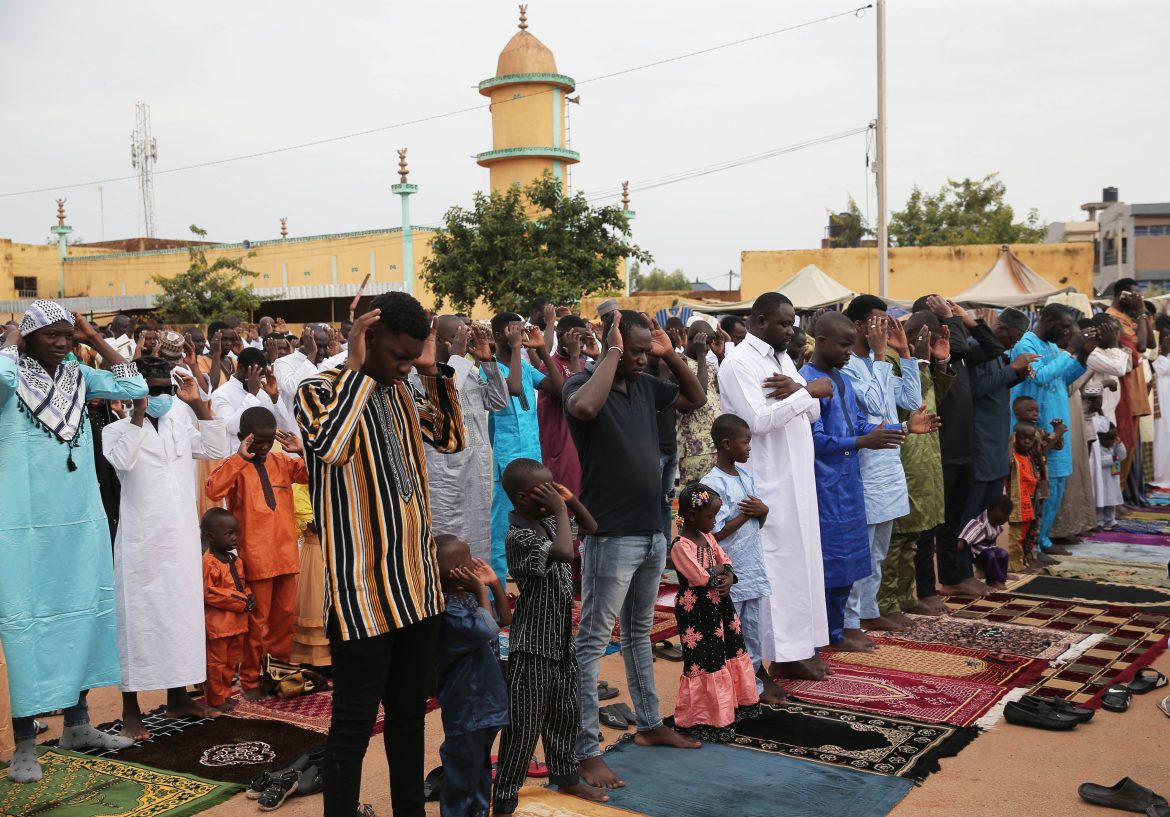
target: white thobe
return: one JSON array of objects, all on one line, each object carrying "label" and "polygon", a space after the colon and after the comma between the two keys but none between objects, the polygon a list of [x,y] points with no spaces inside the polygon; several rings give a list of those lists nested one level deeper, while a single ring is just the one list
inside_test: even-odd
[{"label": "white thobe", "polygon": [[761,614],[762,657],[770,661],[790,662],[811,658],[817,649],[829,643],[817,497],[815,484],[812,422],[819,418],[819,401],[802,388],[783,400],[765,397],[763,380],[778,372],[803,385],[805,381],[783,349],[779,352],[752,334],[726,355],[717,373],[723,410],[745,419],[752,431],[752,456],[744,466],[754,480],[761,499],[769,508],[769,521],[761,530],[765,567],[772,593]]},{"label": "white thobe", "polygon": [[291,416],[300,383],[305,379],[314,375],[318,372],[319,368],[300,351],[296,351],[290,354],[280,358],[272,364],[273,371],[278,383],[279,391],[279,398]]},{"label": "white thobe", "polygon": [[222,420],[199,421],[195,426],[174,408],[158,420],[157,431],[148,418],[138,427],[128,417],[105,427],[102,437],[103,452],[121,479],[120,521],[114,544],[115,597],[122,691],[142,691],[174,688],[202,682],[207,676],[201,553],[195,472],[190,465],[191,458],[216,459],[230,454]]},{"label": "white thobe", "polygon": [[[1123,346],[1109,349],[1096,348],[1090,353],[1086,362],[1090,375],[1085,385],[1095,386],[1101,388],[1102,404],[1102,412],[1112,423],[1116,424],[1116,411],[1120,401],[1120,389],[1125,387],[1120,382],[1122,377],[1132,369],[1131,352]],[[1105,385],[1108,380],[1116,381],[1116,387],[1110,391]]]},{"label": "white thobe", "polygon": [[249,392],[238,378],[234,376],[214,390],[211,397],[211,406],[214,416],[225,420],[225,429],[229,438],[235,439],[239,431],[240,417],[247,408],[259,406],[269,409],[275,416],[278,429],[299,435],[299,430],[291,412],[279,393],[275,403],[262,388],[255,396]]},{"label": "white thobe", "polygon": [[[1113,448],[1106,448],[1098,441],[1094,441],[1090,450],[1090,465],[1092,473],[1095,502],[1097,508],[1115,507],[1124,503],[1120,482],[1120,476],[1111,473],[1115,455],[1119,461],[1124,459],[1126,455],[1125,445],[1117,438]],[[1094,415],[1093,420],[1094,429],[1097,434],[1107,432],[1113,424],[1104,415]]]},{"label": "white thobe", "polygon": [[1160,356],[1153,361],[1152,365],[1155,375],[1155,386],[1157,393],[1159,416],[1154,419],[1155,430],[1153,443],[1154,459],[1154,474],[1153,483],[1159,487],[1170,488],[1170,357]]}]

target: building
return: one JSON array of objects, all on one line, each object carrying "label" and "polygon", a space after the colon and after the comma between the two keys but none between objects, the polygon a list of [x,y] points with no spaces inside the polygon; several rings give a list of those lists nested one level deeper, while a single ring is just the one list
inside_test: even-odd
[{"label": "building", "polygon": [[[365,297],[395,290],[411,292],[429,307],[434,300],[419,282],[418,273],[429,252],[434,226],[412,224],[409,198],[420,193],[420,186],[408,181],[406,150],[399,150],[398,181],[388,192],[399,197],[400,225],[355,232],[305,236],[289,235],[287,220],[281,218],[278,238],[274,219],[273,238],[205,246],[210,262],[219,257],[244,258],[246,267],[260,275],[250,283],[265,302],[257,314],[279,316],[292,323],[343,318],[365,280]],[[62,298],[69,307],[93,315],[149,310],[160,290],[154,278],[170,278],[188,269],[190,241],[143,239],[69,245],[65,241],[70,231],[61,199],[53,232],[61,240],[57,246],[18,243],[0,237],[0,318],[19,317],[33,298]],[[581,156],[566,145],[565,108],[576,85],[572,78],[559,73],[551,50],[530,32],[523,6],[518,29],[499,54],[495,75],[479,83],[479,92],[491,99],[492,147],[476,157],[478,165],[489,168],[492,191],[531,181],[546,171],[567,183],[568,170]]]}]

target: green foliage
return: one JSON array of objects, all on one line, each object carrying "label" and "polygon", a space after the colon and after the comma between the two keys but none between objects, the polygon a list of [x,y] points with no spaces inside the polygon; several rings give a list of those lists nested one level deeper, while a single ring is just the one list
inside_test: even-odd
[{"label": "green foliage", "polygon": [[845,210],[839,213],[829,212],[830,225],[841,228],[841,233],[836,236],[831,236],[829,240],[829,246],[833,248],[853,248],[860,247],[863,239],[874,234],[872,229],[861,212],[855,200],[850,196]]},{"label": "green foliage", "polygon": [[630,257],[649,263],[652,256],[627,241],[628,220],[619,206],[591,207],[581,192],[566,198],[560,181],[547,172],[523,189],[516,186],[486,196],[477,192],[470,210],[455,205],[445,213],[443,229],[432,238],[431,255],[422,266],[421,277],[435,297],[437,309],[448,303],[467,312],[481,299],[496,311],[516,311],[525,315],[532,300],[541,295],[560,305],[576,304],[584,294],[614,290],[624,286],[618,271],[620,259]]},{"label": "green foliage", "polygon": [[[153,279],[163,291],[156,298],[156,310],[164,322],[205,324],[231,316],[247,319],[260,306],[260,300],[245,281],[257,277],[259,273],[246,269],[243,258],[254,256],[251,251],[245,257],[233,258],[220,257],[209,264],[205,246],[189,246],[190,265],[187,271],[171,278],[156,275]],[[189,229],[198,238],[204,238],[208,232],[192,224]]]},{"label": "green foliage", "polygon": [[1036,210],[1032,209],[1022,222],[1016,222],[1013,208],[1004,202],[1005,186],[996,172],[980,180],[964,179],[960,181],[950,180],[935,194],[924,193],[915,185],[903,211],[893,212],[889,226],[891,242],[899,246],[1029,243],[1038,243],[1043,240],[1045,231]]},{"label": "green foliage", "polygon": [[632,287],[634,291],[689,291],[694,288],[681,268],[669,273],[655,266],[648,274],[641,274],[640,269],[636,270],[631,269],[632,281]]}]

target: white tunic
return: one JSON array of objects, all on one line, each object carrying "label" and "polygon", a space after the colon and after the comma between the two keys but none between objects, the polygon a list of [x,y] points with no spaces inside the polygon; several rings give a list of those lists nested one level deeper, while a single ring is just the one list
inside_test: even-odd
[{"label": "white tunic", "polygon": [[232,376],[212,392],[211,409],[215,417],[224,420],[226,433],[229,439],[236,440],[239,429],[240,418],[244,411],[252,407],[261,406],[270,410],[275,416],[278,429],[299,435],[299,429],[290,410],[279,392],[275,403],[262,388],[253,396],[236,376]]},{"label": "white tunic", "polygon": [[[1105,448],[1095,439],[1090,448],[1090,466],[1092,474],[1096,508],[1115,507],[1124,503],[1120,484],[1120,476],[1112,474],[1112,468],[1115,456],[1119,461],[1124,460],[1126,453],[1125,445],[1117,438],[1112,448]],[[1113,424],[1103,415],[1098,414],[1093,417],[1094,433],[1107,433]]]},{"label": "white tunic", "polygon": [[207,677],[201,551],[195,473],[190,464],[191,458],[217,459],[230,453],[222,419],[192,423],[175,408],[159,419],[157,432],[148,418],[139,428],[128,417],[105,427],[102,440],[105,456],[116,470],[122,483],[120,520],[114,544],[114,566],[118,648],[121,666],[121,691],[142,691],[174,688],[201,682]]},{"label": "white tunic", "polygon": [[778,372],[803,385],[804,381],[786,352],[777,353],[762,340],[750,334],[724,358],[717,375],[724,410],[745,420],[752,429],[752,454],[745,467],[754,479],[762,500],[769,508],[768,520],[761,531],[765,566],[772,593],[762,611],[762,653],[768,661],[790,662],[807,659],[829,642],[814,465],[814,452],[811,425],[819,416],[819,402],[802,389],[783,400],[765,397],[763,379]]},{"label": "white tunic", "polygon": [[1170,357],[1160,356],[1153,361],[1152,365],[1155,375],[1155,387],[1157,391],[1159,414],[1154,420],[1154,439],[1153,443],[1154,459],[1154,474],[1153,483],[1159,487],[1170,488]]}]

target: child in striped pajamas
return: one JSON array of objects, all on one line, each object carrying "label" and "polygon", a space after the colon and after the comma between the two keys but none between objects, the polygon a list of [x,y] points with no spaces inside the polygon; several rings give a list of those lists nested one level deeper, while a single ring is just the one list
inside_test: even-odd
[{"label": "child in striped pajamas", "polygon": [[[580,721],[577,699],[577,665],[571,632],[573,599],[570,567],[578,525],[583,533],[592,533],[597,525],[587,510],[567,489],[554,483],[551,472],[538,461],[521,457],[507,465],[501,482],[513,505],[505,545],[508,567],[520,590],[509,638],[510,722],[503,730],[494,795],[494,815],[513,815],[538,738],[543,738],[550,783],[563,792],[597,802],[608,800],[606,793],[580,779],[574,748]],[[576,524],[569,518],[570,509],[576,518]]]}]

